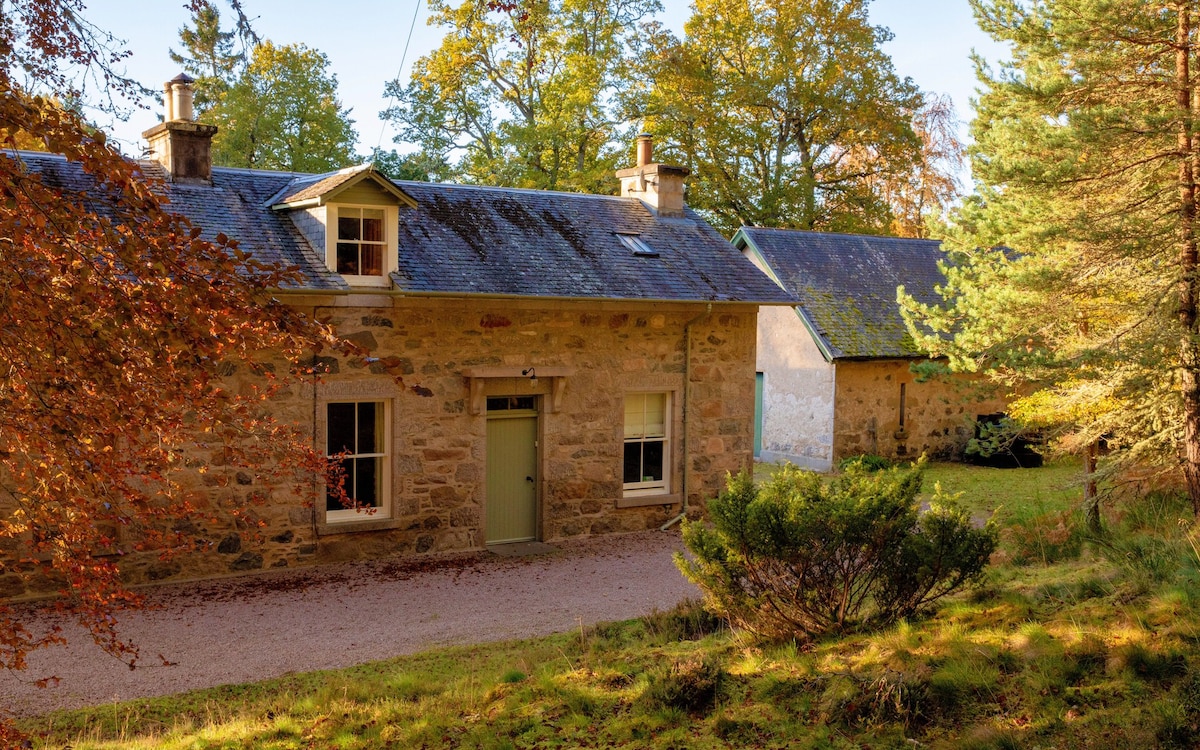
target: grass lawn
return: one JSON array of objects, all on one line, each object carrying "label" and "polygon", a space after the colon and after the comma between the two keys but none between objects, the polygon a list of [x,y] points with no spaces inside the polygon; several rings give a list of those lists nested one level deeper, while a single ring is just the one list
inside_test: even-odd
[{"label": "grass lawn", "polygon": [[1065,462],[1034,470],[999,470],[936,464],[927,470],[927,488],[959,493],[977,515],[997,511],[1003,541],[982,586],[952,598],[935,615],[876,632],[854,633],[808,645],[754,643],[694,607],[536,640],[442,650],[362,666],[52,715],[21,723],[38,747],[75,748],[639,748],[1139,748],[1200,747],[1200,565],[1190,541],[1190,509],[1176,498],[1150,498],[1108,512],[1112,535],[1101,544],[1085,540],[1071,524],[1079,468]]}]

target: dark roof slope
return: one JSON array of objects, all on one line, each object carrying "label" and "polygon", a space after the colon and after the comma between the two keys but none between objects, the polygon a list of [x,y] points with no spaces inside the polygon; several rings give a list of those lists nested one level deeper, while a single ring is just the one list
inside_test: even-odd
[{"label": "dark roof slope", "polygon": [[[405,182],[394,184],[419,205],[399,208],[399,270],[392,278],[399,290],[416,293],[794,304],[796,300],[766,277],[695,213],[688,211],[684,218],[659,218],[637,199],[556,192]],[[348,289],[341,277],[325,268],[323,249],[312,248],[292,222],[288,211],[269,210],[282,194],[294,198],[337,187],[358,172],[312,175],[215,167],[212,185],[170,183],[167,192],[173,207],[212,237],[223,231],[260,259],[300,266],[306,288]],[[86,194],[90,181],[77,164],[44,154],[22,153],[31,169]],[[652,252],[638,254],[621,235],[637,236]],[[162,177],[161,169],[151,162],[141,166],[151,176]]]},{"label": "dark roof slope", "polygon": [[908,294],[928,304],[940,300],[934,288],[946,281],[936,264],[944,258],[939,241],[743,227],[734,239],[739,246],[743,237],[762,258],[783,285],[800,299],[800,312],[831,358],[884,358],[921,356],[905,327],[896,302],[897,287],[903,285]]},{"label": "dark roof slope", "polygon": [[[405,182],[397,184],[420,205],[413,211],[400,210],[400,266],[395,281],[401,289],[423,292],[662,300],[741,301],[792,304],[795,300],[776,286],[695,213],[688,211],[684,218],[659,218],[637,199],[556,192]],[[651,252],[638,254],[621,236],[639,238]]]},{"label": "dark roof slope", "polygon": [[[341,278],[325,268],[323,257],[317,255],[288,216],[272,212],[266,206],[266,201],[294,180],[296,174],[267,171],[213,168],[213,185],[175,183],[169,186],[168,195],[172,209],[203,229],[203,237],[212,241],[220,232],[239,241],[240,247],[264,262],[278,263],[299,268],[303,286],[316,289],[339,289],[348,287]],[[94,197],[94,182],[77,163],[52,154],[21,152],[20,157],[30,170],[40,174],[43,179],[69,192]],[[166,175],[156,163],[144,162],[139,165],[148,176],[161,179]]]}]

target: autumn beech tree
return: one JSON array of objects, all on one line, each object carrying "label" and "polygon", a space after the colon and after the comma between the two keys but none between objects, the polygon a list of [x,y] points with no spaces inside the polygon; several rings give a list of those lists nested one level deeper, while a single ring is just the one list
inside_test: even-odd
[{"label": "autumn beech tree", "polygon": [[746,225],[884,234],[891,228],[892,210],[880,186],[909,179],[923,154],[912,122],[924,100],[911,80],[898,76],[882,47],[892,36],[887,29],[869,24],[867,0],[696,0],[682,42],[655,48],[648,60],[655,81],[647,103],[646,128],[663,139],[663,153],[693,172],[688,202],[719,229],[728,233]]},{"label": "autumn beech tree", "polygon": [[[1179,1],[1148,3],[1137,0],[971,0],[981,27],[1013,52],[996,70],[980,65],[983,86],[973,127],[972,167],[979,191],[957,216],[944,306],[929,308],[909,302],[913,333],[935,354],[944,354],[956,369],[985,372],[1006,384],[1031,383],[1029,394],[1012,405],[1015,415],[1060,437],[1060,444],[1093,458],[1101,438],[1113,451],[1112,469],[1127,463],[1154,464],[1182,473],[1195,511],[1200,515],[1200,326],[1197,266],[1197,193],[1200,19],[1195,3]],[[1097,505],[1088,505],[1092,525],[1100,523]]]},{"label": "autumn beech tree", "polygon": [[[299,363],[323,348],[341,347],[330,331],[272,299],[271,291],[290,282],[287,270],[256,263],[232,238],[201,239],[201,229],[172,214],[162,192],[73,113],[54,103],[82,98],[81,78],[97,81],[110,92],[136,97],[137,87],[113,72],[120,59],[82,18],[81,0],[19,0],[6,4],[0,24],[0,206],[0,512],[0,582],[36,578],[61,588],[60,608],[76,617],[103,649],[134,664],[138,655],[115,631],[113,612],[139,602],[122,584],[118,563],[99,554],[113,545],[112,529],[120,529],[136,550],[186,550],[198,513],[176,490],[175,479],[182,470],[208,471],[219,484],[237,467],[313,487],[325,464],[290,427],[273,422],[265,413],[264,400],[304,369]],[[83,195],[45,182],[22,161],[17,145],[33,142],[79,163],[94,183]],[[59,634],[30,630],[12,607],[0,600],[0,665],[10,670],[24,669],[29,651],[58,641]],[[232,391],[221,377],[232,369],[257,378]],[[222,465],[210,469],[192,455],[220,455]]]}]

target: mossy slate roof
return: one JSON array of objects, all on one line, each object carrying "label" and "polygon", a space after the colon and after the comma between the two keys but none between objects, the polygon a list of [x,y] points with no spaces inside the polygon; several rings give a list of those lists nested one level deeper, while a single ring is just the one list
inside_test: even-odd
[{"label": "mossy slate roof", "polygon": [[[399,265],[391,280],[399,291],[422,294],[795,304],[795,298],[781,290],[690,209],[683,218],[660,218],[635,198],[399,181],[392,184],[417,202],[417,207],[399,206]],[[349,289],[343,278],[325,268],[323,249],[313,248],[296,227],[286,210],[270,210],[284,195],[291,201],[341,184],[362,170],[316,175],[214,167],[211,185],[175,183],[166,186],[171,207],[202,228],[210,239],[220,232],[238,240],[241,248],[266,261],[278,261],[301,268],[304,287],[319,290]],[[92,183],[77,165],[57,156],[24,152],[20,155],[31,170],[60,186],[87,196]],[[657,254],[637,255],[620,239],[619,234],[636,234]],[[162,170],[153,163],[141,163],[149,176],[162,177]]]},{"label": "mossy slate roof", "polygon": [[935,288],[946,281],[937,264],[944,258],[939,241],[901,238],[744,227],[733,240],[741,246],[743,239],[755,249],[785,288],[800,298],[799,310],[824,349],[835,359],[911,358],[923,356],[907,332],[896,301],[898,286],[923,303],[940,301]]}]

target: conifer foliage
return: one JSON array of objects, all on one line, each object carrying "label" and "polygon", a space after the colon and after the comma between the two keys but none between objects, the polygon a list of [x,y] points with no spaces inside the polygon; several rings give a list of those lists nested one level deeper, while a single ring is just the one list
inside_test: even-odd
[{"label": "conifer foliage", "polygon": [[1200,155],[1197,133],[1199,28],[1196,4],[1179,0],[1151,4],[1138,0],[972,0],[982,29],[1011,46],[1012,58],[995,70],[979,65],[983,90],[973,128],[972,168],[980,190],[958,216],[944,307],[930,308],[908,301],[914,332],[934,354],[946,354],[956,369],[988,372],[1005,382],[1032,381],[1036,390],[1014,405],[1014,414],[1033,425],[1057,430],[1064,446],[1090,452],[1101,439],[1120,459],[1182,468],[1194,508],[1200,513],[1200,336],[1197,295],[1196,168]]},{"label": "conifer foliage", "polygon": [[707,505],[713,524],[687,523],[683,535],[692,558],[677,555],[676,562],[684,574],[704,591],[706,607],[739,627],[771,640],[805,640],[870,624],[882,624],[909,616],[979,578],[998,542],[995,526],[975,527],[966,511],[947,498],[937,497],[929,509],[921,513],[917,496],[922,484],[922,464],[873,472],[859,464],[829,483],[817,474],[787,464],[760,487],[747,472],[729,479],[727,490]]}]

